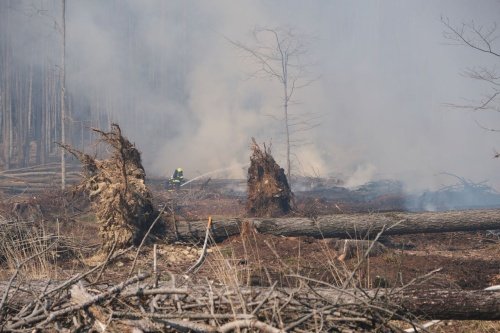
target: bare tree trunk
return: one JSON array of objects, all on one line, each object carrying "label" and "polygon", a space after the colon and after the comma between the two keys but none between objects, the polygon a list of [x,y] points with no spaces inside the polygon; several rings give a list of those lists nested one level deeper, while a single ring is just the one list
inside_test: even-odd
[{"label": "bare tree trunk", "polygon": [[[6,41],[5,47],[5,51],[3,55],[4,59],[4,103],[3,132],[3,144],[4,166],[5,170],[10,168],[12,144],[12,129],[11,104],[11,91],[10,87],[11,75],[11,54],[10,31],[10,25],[9,14],[6,14],[5,32],[7,36]],[[7,3],[7,8],[11,6],[10,0]]]},{"label": "bare tree trunk", "polygon": [[[10,169],[11,165],[12,149],[13,132],[12,125],[12,98],[11,93],[12,95],[11,89],[12,91],[11,82],[11,71],[7,68],[6,96],[6,107],[5,140],[5,169]],[[8,68],[11,66],[7,63]],[[9,53],[9,49],[7,52]]]},{"label": "bare tree trunk", "polygon": [[[260,233],[291,237],[306,236],[321,238],[341,237],[346,238],[362,238],[375,235],[382,230],[384,235],[390,235],[424,233],[433,233],[500,229],[500,210],[473,210],[469,211],[436,212],[414,213],[385,213],[363,214],[345,214],[321,216],[315,219],[294,217],[286,218],[238,218],[214,219],[212,225],[212,235],[218,242],[239,233],[244,222],[249,223]],[[178,224],[178,233],[180,238],[186,240],[203,239],[205,235],[206,221],[186,221]]]},{"label": "bare tree trunk", "polygon": [[286,141],[286,148],[287,170],[287,179],[290,187],[292,186],[291,181],[291,173],[290,150],[290,129],[288,109],[289,103],[289,99],[292,92],[289,92],[288,81],[288,56],[289,56],[287,52],[283,52],[281,43],[275,31],[273,32],[276,36],[276,46],[280,54],[281,66],[281,78],[283,87],[284,109],[284,113]]},{"label": "bare tree trunk", "polygon": [[21,71],[16,67],[14,77],[14,92],[13,97],[15,104],[13,110],[13,119],[15,119],[15,123],[13,120],[13,150],[12,154],[14,161],[15,167],[20,166],[15,162],[19,162],[19,148],[22,143],[22,139],[23,119],[22,121],[23,114],[21,111],[24,106],[22,93],[21,82],[22,78]]},{"label": "bare tree trunk", "polygon": [[[298,86],[297,82],[305,80],[304,69],[308,66],[300,63],[300,59],[307,51],[299,39],[294,36],[291,29],[274,28],[255,28],[254,35],[257,45],[253,47],[247,46],[239,42],[229,40],[230,43],[250,55],[262,68],[258,71],[264,73],[268,77],[278,81],[283,90],[283,105],[286,153],[286,176],[291,187],[291,143],[290,136],[293,135],[292,127],[297,125],[290,123],[291,117],[289,113],[290,102],[296,90],[308,84]],[[270,34],[273,40],[270,44],[265,42],[259,38],[259,34]]]},{"label": "bare tree trunk", "polygon": [[291,172],[290,151],[290,134],[288,111],[288,92],[287,83],[285,80],[284,85],[284,91],[285,97],[284,95],[285,100],[284,107],[285,125],[286,137],[286,148],[287,168],[287,179],[290,187],[292,187],[291,180]]},{"label": "bare tree trunk", "polygon": [[33,105],[32,101],[33,97],[33,64],[30,65],[28,84],[28,112],[26,125],[26,129],[24,141],[23,154],[24,166],[28,166],[30,163],[30,146],[32,135],[32,126],[33,110],[32,105]]},{"label": "bare tree trunk", "polygon": [[[60,98],[61,110],[61,142],[64,146],[66,144],[65,129],[65,117],[66,119],[65,110],[65,61],[66,39],[66,0],[62,0],[62,43],[61,76],[61,94]],[[66,163],[65,156],[66,152],[65,149],[61,149],[61,187],[64,191],[66,183]]]},{"label": "bare tree trunk", "polygon": [[41,164],[46,164],[46,157],[47,153],[46,144],[48,134],[47,131],[47,125],[46,125],[50,107],[49,104],[49,77],[47,73],[47,69],[48,65],[45,60],[43,69],[41,73],[41,77],[40,79],[43,83],[43,100],[39,127],[40,125],[40,132],[39,143],[37,147],[37,162]]}]

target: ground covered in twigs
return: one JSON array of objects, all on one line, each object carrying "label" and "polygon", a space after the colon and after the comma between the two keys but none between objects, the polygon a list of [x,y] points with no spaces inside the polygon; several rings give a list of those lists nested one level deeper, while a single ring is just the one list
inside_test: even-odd
[{"label": "ground covered in twigs", "polygon": [[[500,283],[500,238],[488,232],[451,233],[381,237],[385,250],[375,256],[364,258],[363,248],[343,258],[336,240],[318,240],[304,237],[288,238],[259,234],[247,229],[242,236],[230,238],[220,244],[210,246],[206,260],[195,274],[185,274],[201,255],[201,244],[170,244],[156,239],[156,274],[153,246],[149,243],[139,250],[133,248],[94,267],[88,267],[84,261],[102,246],[97,235],[99,226],[86,198],[54,192],[30,196],[3,197],[1,210],[0,235],[1,294],[6,296],[1,305],[0,330],[11,331],[36,328],[55,331],[100,331],[125,332],[139,329],[143,331],[211,331],[228,332],[236,328],[253,327],[254,331],[288,328],[297,332],[320,331],[365,331],[398,332],[401,327],[410,327],[406,321],[414,319],[379,313],[373,310],[379,303],[361,307],[356,303],[350,307],[334,307],[328,299],[314,298],[303,289],[291,296],[285,288],[318,288],[324,283],[340,286],[349,279],[348,287],[364,289],[379,287],[399,288],[417,279],[419,288],[439,287],[460,290],[476,290]],[[246,201],[241,197],[204,189],[184,190],[179,193],[170,193],[158,186],[153,188],[154,204],[158,207],[168,206],[169,216],[181,221],[206,218],[210,215],[229,216],[244,216]],[[497,332],[500,328],[500,323],[444,321],[430,330],[440,332]],[[314,215],[318,210],[305,203],[300,211],[301,201],[298,197],[299,209],[291,214]],[[321,208],[321,212],[340,213],[346,206],[330,204]],[[17,264],[34,256],[37,261],[17,269]],[[3,293],[14,275],[9,294]],[[397,304],[383,304],[389,309],[395,311]],[[433,271],[433,275],[418,279]]]}]

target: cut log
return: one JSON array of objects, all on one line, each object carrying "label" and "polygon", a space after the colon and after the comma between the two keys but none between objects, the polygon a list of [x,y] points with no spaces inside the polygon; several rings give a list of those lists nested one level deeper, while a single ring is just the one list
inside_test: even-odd
[{"label": "cut log", "polygon": [[[315,219],[295,217],[275,218],[234,218],[220,219],[214,218],[211,231],[215,241],[221,241],[233,235],[239,234],[241,225],[246,221],[252,225],[259,233],[291,237],[308,236],[316,238],[330,238],[334,237],[349,238],[364,238],[368,236],[372,237],[384,229],[383,235],[393,235],[423,233],[433,233],[500,229],[500,210],[472,210],[468,211],[433,212],[415,213],[384,213],[362,214],[345,214],[321,216]],[[184,240],[203,240],[205,233],[206,221],[182,221],[177,225],[179,237]]]},{"label": "cut log", "polygon": [[461,320],[500,320],[500,292],[496,291],[478,291],[418,289],[419,290],[406,291],[392,300],[403,308],[400,312],[406,311],[418,316],[423,316],[429,319],[450,320],[454,319]]},{"label": "cut log", "polygon": [[[256,303],[263,297],[270,299],[282,296],[282,292],[288,295],[294,295],[303,300],[317,300],[319,296],[329,304],[333,304],[338,301],[340,305],[345,304],[370,304],[404,316],[410,314],[427,319],[450,320],[500,320],[500,291],[472,290],[416,289],[368,289],[363,291],[351,289],[343,291],[326,288],[314,288],[314,292],[307,289],[279,288],[273,291],[266,287],[241,287],[239,292],[243,295],[257,295]],[[14,287],[10,290],[9,295],[16,293],[16,297],[9,302],[10,306],[19,307],[33,300],[33,294],[38,294],[47,288],[46,282],[34,281],[27,287],[18,289]],[[176,289],[175,293],[181,293],[196,298],[203,299],[206,295],[206,289],[194,286],[189,288]],[[4,293],[8,282],[0,282],[0,296]],[[215,294],[227,292],[225,287],[220,288],[214,287]]]},{"label": "cut log", "polygon": [[[387,298],[387,309],[391,308],[391,304],[399,307],[395,312],[402,315],[410,314],[428,319],[449,320],[500,320],[500,291],[426,289],[421,288],[412,290],[402,290],[400,291],[387,289],[371,290],[365,290],[367,296],[372,297],[376,295],[380,298],[380,302]],[[356,298],[335,290],[321,288],[315,289],[315,293],[327,299],[335,300],[339,297],[340,301],[344,303],[357,302],[362,299],[366,299],[364,295],[357,290]],[[391,290],[390,296],[386,296],[385,292]],[[347,291],[351,294],[355,291]]]}]

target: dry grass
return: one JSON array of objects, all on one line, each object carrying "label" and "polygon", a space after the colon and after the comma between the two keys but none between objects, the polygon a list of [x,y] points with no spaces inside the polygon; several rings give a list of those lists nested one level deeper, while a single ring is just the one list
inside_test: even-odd
[{"label": "dry grass", "polygon": [[49,235],[43,227],[34,222],[10,221],[3,219],[0,223],[0,265],[10,270],[15,270],[19,264],[31,257],[34,259],[28,260],[21,268],[23,275],[33,278],[40,278],[49,277],[53,267],[53,263],[56,259],[56,252],[46,251],[57,242],[57,236]]},{"label": "dry grass", "polygon": [[[312,277],[304,276],[300,266],[302,265],[300,245],[295,257],[284,256],[276,251],[276,245],[271,238],[264,241],[267,246],[262,246],[262,241],[258,242],[257,237],[263,237],[250,230],[244,230],[240,241],[244,251],[238,253],[229,245],[224,246],[213,244],[211,259],[207,263],[211,277],[218,283],[228,286],[231,290],[238,292],[240,286],[253,286],[252,276],[256,275],[267,278],[266,284],[279,286],[298,287],[303,283],[312,286],[321,286],[321,282],[315,283]],[[327,242],[320,242],[321,250],[316,254],[321,257],[331,285],[345,289],[367,289],[383,287],[378,279],[379,277],[370,273],[370,258],[369,253],[371,249],[367,249],[365,244],[356,250],[349,263],[339,260],[339,253],[333,249]],[[476,332],[487,333],[500,331],[500,322],[490,321],[458,321],[443,321],[430,327],[427,331],[432,332],[446,333],[451,332],[455,333]],[[408,323],[397,320],[397,316],[387,319],[387,325],[395,331],[399,329],[411,327]],[[265,252],[274,254],[275,260],[272,266],[259,259]],[[432,272],[414,280],[413,284],[423,282],[432,277]],[[420,321],[409,314],[407,318],[417,325],[425,323],[425,320]],[[278,276],[269,273],[267,269],[273,269],[274,273],[279,272]],[[290,239],[287,241],[300,243],[301,239]],[[400,287],[404,287],[402,280]],[[238,308],[235,313],[242,310]],[[242,294],[242,303],[244,298]]]},{"label": "dry grass", "polygon": [[[271,239],[265,239],[263,243],[257,239],[261,236],[253,230],[244,226],[240,240],[243,248],[243,256],[239,256],[229,247],[223,247],[213,242],[211,260],[207,261],[209,268],[209,275],[213,277],[215,282],[224,286],[240,297],[240,302],[232,304],[234,314],[244,311],[246,297],[241,292],[241,287],[264,284],[271,286],[270,290],[282,287],[289,287],[301,290],[308,287],[323,286],[321,282],[303,274],[301,265],[303,264],[300,247],[301,239],[290,239],[290,242],[298,242],[298,252],[296,257],[282,257]],[[338,254],[324,242],[318,255],[322,257],[328,272],[331,276],[329,280],[336,286],[343,289],[356,288],[363,288],[372,282],[364,275],[358,274],[361,267],[368,265],[367,260],[369,249],[366,254],[360,249],[355,270],[350,269],[344,262],[338,260]],[[259,259],[265,254],[262,252],[270,252],[276,257],[272,268]],[[318,332],[323,331],[323,324],[319,322],[308,328]],[[388,318],[386,324],[388,333],[393,331]],[[261,281],[254,281],[253,276],[259,276]],[[285,317],[285,310],[281,315],[279,310],[277,315]],[[269,269],[274,270],[270,274]]]},{"label": "dry grass", "polygon": [[[300,289],[301,286],[321,286],[320,281],[315,282],[312,276],[305,275],[303,269],[305,251],[302,247],[304,240],[297,238],[287,239],[287,242],[298,244],[298,251],[290,255],[280,251],[279,242],[276,238],[256,234],[252,229],[244,230],[240,241],[243,247],[243,254],[235,252],[230,246],[212,243],[209,260],[205,263],[205,274],[193,276],[193,280],[206,284],[207,290],[217,289],[222,285],[224,289],[224,295],[231,295],[235,297],[228,297],[227,315],[233,315],[235,321],[242,316],[250,316],[259,301],[249,298],[248,289],[241,287],[255,285],[253,278],[256,272],[265,279],[268,284],[273,286],[268,290],[279,291],[281,285]],[[17,264],[29,257],[35,255],[22,270],[24,275],[43,277],[49,276],[57,264],[56,252],[48,249],[59,238],[49,234],[43,224],[23,222],[1,222],[0,227],[0,263],[10,269],[15,269]],[[349,263],[338,260],[338,253],[326,242],[320,242],[320,250],[314,254],[320,257],[329,276],[329,283],[340,288],[373,288],[374,282],[369,272],[370,262],[366,247],[360,247]],[[429,332],[499,332],[500,323],[479,321],[446,321],[430,328]],[[269,306],[267,300],[261,314],[257,318],[263,323],[270,323],[276,327],[285,327],[295,320],[300,320],[300,315],[295,314],[286,309],[288,302],[275,307]],[[388,332],[402,332],[396,328],[408,328],[408,324],[401,322],[396,323],[390,315],[377,327]],[[315,317],[307,325],[305,331],[315,331],[320,332],[326,330],[321,316]],[[215,327],[222,327],[224,321],[218,322],[214,320],[208,323]],[[270,256],[274,257],[272,267],[268,264]],[[351,308],[339,308],[339,311],[351,311]],[[370,321],[359,315],[358,320]],[[268,270],[272,269],[275,274],[270,274]],[[279,272],[278,280],[275,273]],[[309,315],[304,312],[303,317]],[[251,329],[247,332],[257,331]],[[210,304],[215,304],[213,299]],[[280,321],[285,324],[280,326]]]},{"label": "dry grass", "polygon": [[[261,284],[272,286],[269,290],[278,289],[282,286],[297,288],[306,285],[310,287],[321,286],[321,281],[314,282],[315,276],[304,271],[304,263],[313,265],[317,262],[306,256],[305,240],[300,238],[290,238],[285,241],[298,245],[298,251],[293,253],[285,252],[280,246],[280,239],[257,234],[252,229],[242,230],[242,235],[239,241],[244,251],[237,252],[230,246],[212,243],[210,259],[206,261],[203,274],[193,276],[193,281],[207,283],[208,290],[222,286],[235,296],[227,301],[233,302],[228,311],[234,315],[234,321],[239,315],[246,314],[255,306],[243,287]],[[53,277],[54,270],[61,269],[62,259],[57,257],[62,245],[56,245],[60,248],[52,250],[51,246],[61,243],[61,237],[54,232],[50,233],[48,229],[55,231],[54,222],[49,229],[41,222],[10,222],[0,218],[0,266],[14,271],[19,262],[34,257],[22,267],[22,275],[36,278]],[[326,242],[319,242],[314,255],[322,265],[329,284],[340,288],[351,289],[366,289],[378,287],[375,276],[370,273],[371,262],[365,246],[356,247],[353,256],[348,262],[339,260],[339,253]],[[500,332],[500,323],[480,321],[445,321],[429,328],[430,332]],[[283,308],[266,312],[282,316],[285,323],[294,317]],[[322,331],[322,325],[319,320],[317,324],[309,324],[308,329]],[[116,273],[120,269],[110,264],[107,269]],[[395,326],[395,321],[387,317],[388,324]],[[395,254],[393,259],[398,262],[402,258]],[[267,317],[263,316],[258,318],[266,323]],[[398,327],[410,327],[401,323]],[[257,282],[255,276],[261,277]],[[279,327],[276,320],[274,326]]]},{"label": "dry grass", "polygon": [[57,278],[59,274],[63,269],[62,264],[70,257],[81,257],[81,249],[73,239],[60,235],[59,230],[59,224],[57,220],[53,226],[49,226],[44,220],[34,221],[24,221],[0,217],[0,266],[5,274],[9,274],[18,270],[18,274],[29,280],[49,278]]}]

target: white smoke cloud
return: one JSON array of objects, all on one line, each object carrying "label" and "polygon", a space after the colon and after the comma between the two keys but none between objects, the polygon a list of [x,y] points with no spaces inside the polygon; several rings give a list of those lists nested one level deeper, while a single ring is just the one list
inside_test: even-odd
[{"label": "white smoke cloud", "polygon": [[[221,175],[243,177],[245,173],[239,166],[248,163],[250,138],[255,137],[258,142],[273,142],[273,151],[279,163],[284,166],[283,124],[267,115],[281,116],[281,87],[275,81],[247,78],[256,69],[254,64],[226,41],[226,37],[246,43],[254,26],[292,26],[305,35],[311,35],[309,49],[315,65],[312,69],[317,79],[312,85],[297,92],[298,103],[290,111],[321,113],[320,126],[301,135],[298,139],[311,144],[295,148],[294,166],[297,173],[326,175],[343,174],[350,187],[375,178],[395,178],[403,180],[413,189],[442,186],[441,172],[446,171],[477,181],[490,180],[494,186],[500,186],[497,160],[490,159],[499,137],[479,129],[474,120],[499,128],[500,124],[495,115],[475,114],[447,109],[443,104],[449,102],[460,103],[462,98],[478,98],[486,88],[458,75],[467,66],[494,64],[494,60],[466,48],[446,45],[442,35],[441,14],[458,23],[473,19],[486,25],[495,21],[500,5],[495,1],[472,2],[448,0],[421,2],[381,1],[362,2],[342,1],[209,1],[68,1],[67,25],[68,53],[68,93],[85,99],[101,112],[93,117],[93,126],[107,119],[120,123],[125,133],[141,150],[148,175],[168,176],[176,166],[183,166],[188,178],[213,170],[235,166]],[[74,115],[85,110],[73,109]]]},{"label": "white smoke cloud", "polygon": [[358,165],[354,171],[345,182],[345,187],[350,188],[354,188],[370,181],[373,179],[376,171],[376,167],[370,164],[365,165]]}]

